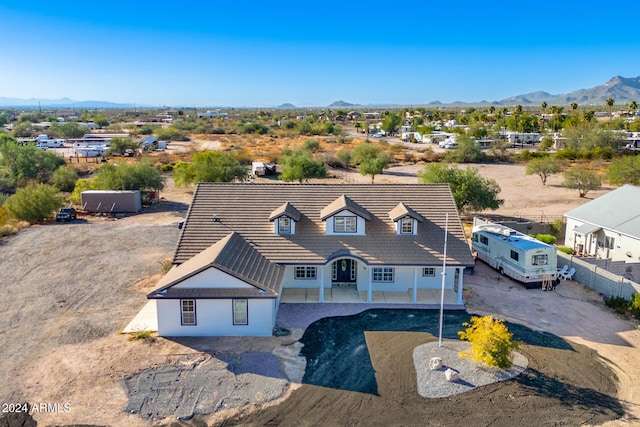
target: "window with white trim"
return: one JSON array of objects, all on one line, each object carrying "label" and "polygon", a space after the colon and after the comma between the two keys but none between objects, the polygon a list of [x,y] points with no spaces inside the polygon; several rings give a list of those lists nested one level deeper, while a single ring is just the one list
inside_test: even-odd
[{"label": "window with white trim", "polygon": [[605,246],[606,248],[611,250],[615,249],[615,238],[613,237],[605,236]]},{"label": "window with white trim", "polygon": [[317,271],[316,267],[308,266],[296,266],[295,269],[295,279],[300,279],[298,280],[307,279],[316,279],[317,275]]},{"label": "window with white trim", "polygon": [[422,276],[427,277],[434,277],[435,275],[435,268],[433,267],[424,267],[422,270]]},{"label": "window with white trim", "polygon": [[372,270],[372,280],[375,282],[394,282],[394,268],[390,267],[374,267]]},{"label": "window with white trim", "polygon": [[278,234],[290,234],[291,232],[291,219],[286,216],[282,216],[278,218]]},{"label": "window with white trim", "polygon": [[339,233],[355,233],[357,230],[357,217],[353,216],[335,216],[334,219],[334,232]]},{"label": "window with white trim", "polygon": [[532,262],[531,260],[532,265],[548,265],[548,255],[546,254],[542,254],[540,255],[533,255],[532,258]]},{"label": "window with white trim", "polygon": [[180,300],[181,312],[181,325],[196,325],[196,306],[195,300],[189,299],[191,300]]},{"label": "window with white trim", "polygon": [[248,299],[232,299],[233,309],[233,325],[248,325]]},{"label": "window with white trim", "polygon": [[405,217],[401,219],[401,234],[413,234],[413,224],[414,222],[412,218],[408,217]]}]

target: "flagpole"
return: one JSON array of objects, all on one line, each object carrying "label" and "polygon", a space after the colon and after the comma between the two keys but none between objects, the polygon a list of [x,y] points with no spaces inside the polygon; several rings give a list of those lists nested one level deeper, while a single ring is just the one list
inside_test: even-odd
[{"label": "flagpole", "polygon": [[442,279],[441,292],[440,314],[439,333],[438,347],[442,346],[443,323],[444,305],[445,279],[446,273],[447,242],[448,228],[448,213],[446,213],[445,224],[444,246],[443,255]]}]

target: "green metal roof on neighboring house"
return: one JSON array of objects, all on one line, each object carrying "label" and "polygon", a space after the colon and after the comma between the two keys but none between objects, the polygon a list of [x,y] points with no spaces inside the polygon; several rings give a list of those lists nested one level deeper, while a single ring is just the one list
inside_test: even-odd
[{"label": "green metal roof on neighboring house", "polygon": [[[433,266],[442,264],[444,240],[445,216],[449,215],[447,263],[451,265],[472,267],[473,260],[449,185],[439,184],[281,184],[200,183],[196,189],[191,206],[184,223],[173,261],[177,264],[184,263],[232,232],[238,233],[244,241],[272,263],[283,265],[292,264],[324,264],[338,253],[361,258],[369,265],[412,265]],[[344,209],[366,218],[365,235],[325,235],[325,219]],[[392,211],[396,214],[400,210],[419,218],[417,235],[396,235],[396,225],[390,217]],[[272,219],[285,211],[291,212],[291,206],[300,214],[293,234],[275,234]]]},{"label": "green metal roof on neighboring house", "polygon": [[605,229],[614,230],[619,233],[627,235],[640,240],[640,187],[629,185],[625,185],[567,212],[564,216]]}]

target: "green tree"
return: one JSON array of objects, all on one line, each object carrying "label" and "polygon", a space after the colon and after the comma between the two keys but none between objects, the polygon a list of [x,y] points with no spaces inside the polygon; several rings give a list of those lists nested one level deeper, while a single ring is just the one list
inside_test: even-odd
[{"label": "green tree", "polygon": [[158,140],[165,141],[179,141],[184,140],[186,136],[184,132],[172,126],[169,127],[155,130],[155,136]]},{"label": "green tree", "polygon": [[462,324],[468,328],[464,331],[458,331],[460,339],[469,341],[472,344],[470,349],[460,354],[464,357],[469,357],[475,361],[499,368],[509,368],[512,366],[513,352],[519,348],[520,342],[513,340],[513,334],[509,332],[503,320],[495,319],[490,315],[482,317],[476,316],[472,316],[470,321]]},{"label": "green tree", "polygon": [[547,156],[530,159],[526,166],[526,174],[531,175],[535,174],[539,175],[543,185],[546,185],[546,183],[548,176],[559,173],[561,169],[558,161],[554,157]]},{"label": "green tree", "polygon": [[601,179],[597,172],[578,166],[565,172],[563,186],[570,189],[577,189],[579,192],[579,197],[585,197],[587,193],[591,190],[597,189],[601,184]]},{"label": "green tree", "polygon": [[13,195],[6,200],[3,206],[9,216],[18,220],[23,220],[32,223],[38,223],[43,221],[52,217],[57,210],[64,206],[64,201],[62,196],[55,187],[45,184],[32,184],[20,189]]},{"label": "green tree", "polygon": [[75,183],[75,185],[71,194],[68,198],[69,202],[75,205],[81,205],[81,193],[88,190],[95,190],[96,188],[94,184],[94,179],[78,179]]},{"label": "green tree", "polygon": [[28,138],[36,136],[38,132],[33,126],[31,122],[20,122],[14,126],[12,133],[15,137]]},{"label": "green tree", "polygon": [[351,150],[344,148],[340,150],[336,153],[336,155],[337,159],[346,167],[350,166],[352,162],[352,155]]},{"label": "green tree", "polygon": [[485,161],[487,157],[475,140],[466,135],[461,135],[456,137],[458,145],[455,149],[448,150],[445,156],[445,160],[449,162],[460,163],[479,163]]},{"label": "green tree", "polygon": [[634,115],[638,107],[638,105],[636,101],[631,101],[628,106],[629,110],[631,110]]},{"label": "green tree", "polygon": [[289,149],[284,151],[284,155],[281,161],[283,164],[283,169],[280,177],[284,182],[297,181],[301,183],[310,178],[322,178],[326,176],[326,170],[322,162],[313,159],[308,151],[304,149],[289,150]]},{"label": "green tree", "polygon": [[124,154],[126,150],[137,150],[140,145],[136,142],[132,141],[130,138],[116,137],[111,140],[110,147],[107,153],[111,155],[116,154]]},{"label": "green tree", "polygon": [[36,180],[42,183],[48,182],[53,172],[65,163],[64,159],[53,153],[39,149],[34,145],[29,144],[22,146],[12,139],[5,139],[0,146],[0,168],[5,169],[7,175],[14,186],[22,185],[30,180]]},{"label": "green tree", "polygon": [[391,113],[386,116],[382,122],[381,129],[390,135],[396,134],[399,128],[402,122],[402,118],[397,114]]},{"label": "green tree", "polygon": [[130,164],[123,163],[121,164],[103,164],[96,174],[93,184],[95,189],[106,190],[159,190],[164,188],[163,178],[161,172],[155,167],[148,162],[140,162],[142,163]]},{"label": "green tree", "polygon": [[65,138],[81,138],[87,133],[87,129],[81,126],[75,122],[69,122],[61,124],[55,123],[57,124],[52,125],[51,130],[53,134],[58,137]]},{"label": "green tree", "polygon": [[546,151],[550,149],[554,146],[554,140],[551,136],[547,135],[542,138],[542,139],[539,147],[540,151]]},{"label": "green tree", "polygon": [[460,169],[454,166],[449,166],[439,163],[432,163],[425,166],[424,169],[418,172],[418,179],[420,183],[427,184],[433,184],[440,183],[449,184],[456,204],[459,211],[464,213],[475,212],[479,212],[488,209],[494,210],[500,207],[505,201],[497,197],[501,190],[495,179],[487,179],[480,176],[478,169],[474,168]]},{"label": "green tree", "polygon": [[230,153],[225,153],[218,151],[203,151],[195,154],[191,163],[180,162],[174,167],[173,175],[176,185],[180,186],[193,183],[204,182],[229,182],[235,179],[244,180],[247,174],[246,169],[241,165],[236,156]]},{"label": "green tree", "polygon": [[353,165],[359,165],[359,172],[364,176],[371,176],[371,183],[374,183],[375,175],[382,174],[384,169],[386,169],[389,163],[389,158],[380,148],[375,145],[368,142],[363,142],[355,147],[352,152],[352,156],[351,161]]},{"label": "green tree", "polygon": [[76,182],[79,179],[78,174],[75,169],[67,166],[63,166],[55,170],[52,175],[51,182],[58,190],[66,192],[71,192],[74,190]]},{"label": "green tree", "polygon": [[640,186],[640,156],[626,156],[613,160],[607,171],[607,177],[610,183],[614,185],[630,184]]}]

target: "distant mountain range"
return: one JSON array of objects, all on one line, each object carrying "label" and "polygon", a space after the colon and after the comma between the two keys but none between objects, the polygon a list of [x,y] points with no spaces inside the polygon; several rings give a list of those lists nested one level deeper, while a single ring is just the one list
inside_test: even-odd
[{"label": "distant mountain range", "polygon": [[63,108],[133,108],[134,104],[116,103],[105,101],[75,101],[69,98],[53,99],[39,99],[35,98],[25,99],[0,97],[0,106],[11,107],[39,107],[37,106],[52,108],[52,107]]},{"label": "distant mountain range", "polygon": [[[476,102],[460,101],[449,103],[443,103],[439,101],[432,101],[423,105],[436,107],[455,106],[486,106],[493,105],[497,106],[506,105],[538,106],[544,102],[550,105],[569,105],[574,102],[580,105],[596,105],[603,106],[607,98],[613,98],[616,105],[625,105],[633,101],[640,102],[640,77],[630,78],[615,76],[604,84],[587,89],[581,89],[565,94],[554,95],[544,91],[540,91],[514,96],[497,101],[480,101]],[[56,99],[39,99],[33,98],[25,99],[0,97],[0,106],[11,107],[38,107],[77,108],[81,109],[90,108],[135,108],[135,104],[117,103],[102,101],[75,101],[68,98]],[[369,104],[365,105],[338,100],[327,106],[333,109],[350,109],[368,107],[384,107],[391,108],[401,106],[396,104]],[[296,109],[299,108],[290,103],[284,103],[275,108],[282,109]],[[137,107],[146,108],[139,104]]]},{"label": "distant mountain range", "polygon": [[630,103],[632,101],[640,102],[640,77],[630,78],[615,76],[603,85],[596,86],[589,89],[581,89],[565,94],[554,95],[541,91],[534,92],[503,99],[497,102],[501,105],[540,105],[543,101],[550,105],[569,105],[574,102],[580,105],[604,105],[606,100],[610,98],[614,99],[616,105],[622,105]]}]

